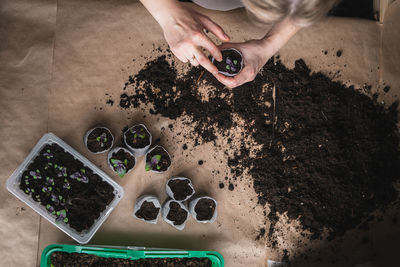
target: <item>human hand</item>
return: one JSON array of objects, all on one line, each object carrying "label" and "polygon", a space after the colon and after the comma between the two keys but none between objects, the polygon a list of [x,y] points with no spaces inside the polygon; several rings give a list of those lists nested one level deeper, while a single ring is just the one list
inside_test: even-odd
[{"label": "human hand", "polygon": [[229,77],[219,73],[216,75],[214,75],[219,81],[228,87],[233,88],[241,85],[247,82],[254,80],[257,74],[260,70],[265,64],[268,60],[276,52],[273,48],[268,45],[265,40],[250,40],[243,43],[225,43],[218,47],[222,50],[228,48],[235,48],[241,52],[243,57],[244,67],[237,75],[233,77]]},{"label": "human hand", "polygon": [[217,69],[205,55],[202,50],[203,47],[210,52],[210,53],[216,60],[221,61],[222,57],[221,52],[211,39],[204,33],[204,29],[209,31],[222,41],[229,41],[229,38],[221,27],[211,20],[210,18],[180,4],[178,4],[173,8],[169,8],[167,17],[164,16],[163,19],[158,20],[164,32],[165,38],[169,45],[171,50],[178,59],[185,63],[189,61],[192,65],[196,66],[201,65],[210,72],[215,75],[219,72]]}]

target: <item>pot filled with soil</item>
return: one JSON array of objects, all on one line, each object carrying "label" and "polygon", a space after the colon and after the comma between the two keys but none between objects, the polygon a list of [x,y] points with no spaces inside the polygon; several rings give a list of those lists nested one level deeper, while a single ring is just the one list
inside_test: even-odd
[{"label": "pot filled with soil", "polygon": [[161,207],[159,200],[156,196],[150,195],[143,195],[137,199],[134,208],[133,216],[148,223],[152,224],[156,224],[157,222]]},{"label": "pot filled with soil", "polygon": [[85,145],[90,152],[97,154],[103,153],[109,150],[113,145],[114,138],[112,134],[108,128],[104,127],[98,127],[88,130],[84,138],[84,141]]},{"label": "pot filled with soil", "polygon": [[25,160],[10,177],[7,181],[7,189],[37,212],[74,239],[80,243],[87,243],[121,199],[123,195],[123,189],[93,164],[53,134],[45,134]]},{"label": "pot filled with soil", "polygon": [[124,132],[124,142],[129,149],[130,150],[131,150],[134,156],[137,157],[145,155],[151,144],[152,140],[152,136],[145,126],[146,125],[140,124],[133,126]]},{"label": "pot filled with soil", "polygon": [[230,49],[225,49],[221,50],[222,56],[223,58],[221,62],[219,62],[213,58],[212,57],[212,62],[217,68],[219,72],[220,73],[226,76],[231,76],[231,77],[235,76],[242,70],[244,66],[242,53],[238,50],[234,48],[228,48]]},{"label": "pot filled with soil", "polygon": [[190,213],[197,222],[202,223],[212,223],[216,220],[217,216],[217,204],[216,200],[212,198],[207,196],[202,196],[204,197],[199,197],[193,200],[189,203],[189,209]]},{"label": "pot filled with soil", "polygon": [[109,166],[118,176],[122,178],[134,168],[136,163],[136,160],[132,153],[128,150],[124,148],[120,147],[117,147],[113,149],[108,153],[107,162]]},{"label": "pot filled with soil", "polygon": [[181,177],[171,177],[167,182],[166,187],[166,191],[168,195],[169,196],[173,199],[177,201],[185,201],[189,199],[195,192],[193,185],[190,179],[189,178]]},{"label": "pot filled with soil", "polygon": [[40,263],[42,267],[77,266],[93,267],[104,266],[158,267],[224,267],[224,259],[221,254],[215,251],[203,251],[183,250],[175,251],[168,249],[152,249],[128,246],[130,247],[96,246],[71,245],[63,244],[51,244],[44,249],[41,254]]},{"label": "pot filled with soil", "polygon": [[162,216],[163,218],[166,222],[174,227],[179,230],[183,230],[185,226],[186,222],[188,218],[188,213],[189,213],[185,205],[181,202],[180,202],[173,200],[168,200],[164,205],[162,209]]},{"label": "pot filled with soil", "polygon": [[147,152],[145,159],[146,159],[145,170],[147,171],[151,171],[159,173],[162,173],[166,171],[170,168],[171,164],[171,159],[169,153],[161,146],[157,145]]}]

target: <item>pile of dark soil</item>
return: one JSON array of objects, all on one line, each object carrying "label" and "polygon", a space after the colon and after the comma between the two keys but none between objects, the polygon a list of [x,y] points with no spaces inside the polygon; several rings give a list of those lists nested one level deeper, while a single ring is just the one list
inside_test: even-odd
[{"label": "pile of dark soil", "polygon": [[188,213],[186,210],[182,209],[180,205],[176,202],[172,201],[169,205],[170,210],[167,216],[167,219],[175,223],[173,224],[175,225],[179,225],[183,224],[186,220],[188,215]]},{"label": "pile of dark soil", "polygon": [[[129,78],[120,99],[121,108],[138,107],[142,104],[152,106],[151,113],[160,114],[171,119],[187,116],[192,120],[187,124],[193,129],[195,144],[216,140],[216,133],[221,134],[230,144],[239,139],[240,147],[220,147],[228,152],[237,151],[227,162],[234,177],[240,177],[244,172],[252,176],[254,188],[259,196],[259,204],[269,204],[271,212],[267,215],[272,224],[269,233],[271,237],[279,214],[287,213],[288,219],[299,219],[304,229],[311,231],[313,238],[319,238],[324,230],[328,230],[330,239],[343,234],[360,223],[374,210],[383,208],[398,197],[393,185],[400,177],[399,142],[397,131],[397,103],[387,108],[355,89],[333,81],[322,73],[312,73],[303,60],[296,60],[294,69],[288,69],[276,58],[270,59],[253,81],[231,90],[218,83],[212,75],[200,68],[192,68],[182,76],[178,76],[175,66],[167,61],[165,56],[161,56],[147,63],[138,74]],[[198,86],[210,88],[207,100],[203,100]],[[244,134],[239,133],[234,115],[244,122]],[[262,147],[254,152],[251,148],[258,145]],[[253,142],[240,140],[250,136]],[[235,135],[229,134],[229,130],[236,131]]]},{"label": "pile of dark soil", "polygon": [[201,221],[205,221],[210,220],[213,216],[215,211],[216,205],[214,201],[210,199],[204,198],[200,200],[199,200],[196,205],[195,208],[196,216],[197,220]]},{"label": "pile of dark soil", "polygon": [[175,200],[180,201],[185,199],[189,196],[193,194],[193,190],[191,186],[190,185],[190,180],[186,179],[182,180],[183,179],[173,179],[168,182],[168,185],[172,192]]},{"label": "pile of dark soil", "polygon": [[51,254],[51,262],[52,266],[59,267],[71,267],[78,266],[97,267],[120,266],[145,267],[212,267],[212,262],[207,258],[153,258],[133,260],[128,259],[114,258],[105,258],[94,255],[78,253],[55,252]]},{"label": "pile of dark soil", "polygon": [[90,228],[101,213],[114,198],[113,187],[96,174],[94,173],[62,148],[56,144],[46,145],[23,173],[20,185],[20,189],[42,205],[61,223],[66,223],[79,232]]},{"label": "pile of dark soil", "polygon": [[141,206],[140,208],[135,214],[137,217],[146,220],[152,220],[156,219],[159,213],[160,209],[155,206],[153,202],[149,201],[144,201]]}]

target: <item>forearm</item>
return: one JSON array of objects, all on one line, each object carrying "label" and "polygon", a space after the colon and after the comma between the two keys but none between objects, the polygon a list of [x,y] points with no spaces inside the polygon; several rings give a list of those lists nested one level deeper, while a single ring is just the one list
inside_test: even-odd
[{"label": "forearm", "polygon": [[141,2],[150,13],[153,17],[160,25],[162,28],[166,23],[170,23],[173,18],[169,15],[175,9],[180,7],[179,1],[175,0],[140,0]]},{"label": "forearm", "polygon": [[261,43],[264,48],[269,50],[273,56],[276,52],[283,46],[302,28],[292,23],[290,19],[286,19],[282,21],[274,25],[270,31],[266,34],[266,36],[261,39]]}]

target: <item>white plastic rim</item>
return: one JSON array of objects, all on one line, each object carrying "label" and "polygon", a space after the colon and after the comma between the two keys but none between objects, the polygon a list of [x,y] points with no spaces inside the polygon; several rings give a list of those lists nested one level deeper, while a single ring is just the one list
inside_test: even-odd
[{"label": "white plastic rim", "polygon": [[[189,212],[186,206],[181,202],[180,202],[173,200],[169,200],[163,205],[162,212],[162,216],[165,222],[166,222],[178,230],[183,230],[187,221],[189,218]],[[187,211],[188,212],[186,220],[180,225],[174,225],[174,222],[168,219],[167,218],[170,208],[169,206],[171,202],[175,202],[179,204],[181,208]]]},{"label": "white plastic rim", "polygon": [[[147,223],[153,224],[157,224],[158,218],[161,211],[161,206],[159,200],[156,196],[152,195],[143,195],[137,199],[134,208],[133,215],[134,217]],[[152,220],[146,220],[142,218],[140,218],[136,216],[136,212],[140,209],[142,205],[145,201],[150,202],[152,202],[156,208],[160,208],[159,212],[157,215],[156,219]]]},{"label": "white plastic rim", "polygon": [[[125,144],[135,157],[139,157],[145,155],[149,148],[150,148],[152,141],[152,136],[144,124],[139,124],[135,125],[126,130],[123,135],[124,141]],[[135,126],[142,126],[146,131],[149,135],[149,144],[143,148],[134,148],[129,145],[126,140],[126,133],[132,129],[133,127],[137,127]]]},{"label": "white plastic rim", "polygon": [[[111,131],[106,127],[95,127],[87,131],[84,137],[84,142],[85,146],[91,153],[96,154],[100,154],[104,153],[108,151],[113,147],[114,141],[114,137]],[[92,151],[88,149],[87,145],[88,137],[93,130],[99,128],[108,130],[112,137],[111,147],[103,151],[97,152],[92,152]]]},{"label": "white plastic rim", "polygon": [[[190,179],[185,177],[172,176],[167,182],[166,185],[166,191],[169,197],[170,197],[176,201],[181,202],[183,202],[189,199],[195,194],[195,190],[193,185]],[[192,189],[193,190],[192,194],[188,196],[184,199],[183,200],[179,200],[175,199],[175,198],[174,194],[169,186],[169,182],[173,180],[187,180],[189,181],[189,185]]]},{"label": "white plastic rim", "polygon": [[171,162],[170,166],[168,166],[167,170],[163,171],[151,170],[149,171],[156,173],[162,173],[167,172],[170,168],[172,164],[172,159],[169,153],[164,147],[157,145],[155,146],[148,151],[145,156],[145,163],[147,163],[147,155],[151,153],[155,148],[160,147],[167,153]]},{"label": "white plastic rim", "polygon": [[[190,213],[195,220],[200,223],[214,223],[217,217],[217,208],[218,204],[216,200],[215,199],[208,196],[203,196],[193,199],[189,204],[189,209]],[[197,214],[195,211],[195,207],[199,200],[201,200],[202,199],[211,199],[215,204],[215,210],[213,215],[211,219],[209,220],[207,220],[201,221],[197,219]]]},{"label": "white plastic rim", "polygon": [[[233,77],[240,73],[240,72],[243,68],[244,64],[243,57],[242,53],[238,50],[234,48],[226,48],[228,49],[223,49],[222,48],[221,53],[222,51],[233,50],[239,53],[240,54],[242,59],[240,64],[241,66],[241,68],[239,72],[234,74],[232,74],[227,72],[221,71],[217,71],[220,73],[226,76]],[[212,57],[212,63],[214,63],[214,57]]]},{"label": "white plastic rim", "polygon": [[[136,159],[131,151],[122,147],[116,147],[114,148],[108,152],[107,159],[108,166],[110,167],[112,171],[118,175],[115,171],[111,163],[110,162],[111,157],[112,159],[112,154],[116,153],[120,150],[122,150],[127,153],[131,155],[135,160],[134,166],[126,172],[124,176],[134,169],[136,165]],[[122,178],[124,177],[119,177]]]},{"label": "white plastic rim", "polygon": [[[6,183],[8,191],[10,192],[55,226],[79,243],[84,244],[88,243],[93,236],[123,197],[124,191],[122,187],[112,180],[109,176],[75,150],[55,135],[52,133],[47,133],[42,137],[22,163],[13,173],[9,178]],[[115,198],[111,202],[95,221],[90,229],[80,232],[78,232],[65,223],[56,223],[56,218],[47,212],[46,208],[32,199],[29,195],[26,195],[23,191],[18,188],[21,180],[21,176],[28,166],[34,159],[45,145],[54,143],[62,147],[65,151],[69,153],[76,159],[82,162],[84,166],[92,170],[96,174],[100,176],[104,181],[111,185],[114,189]]]}]

